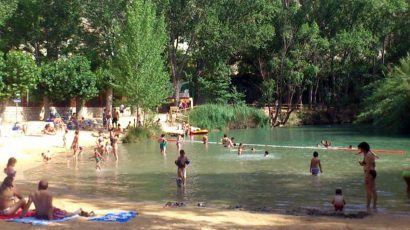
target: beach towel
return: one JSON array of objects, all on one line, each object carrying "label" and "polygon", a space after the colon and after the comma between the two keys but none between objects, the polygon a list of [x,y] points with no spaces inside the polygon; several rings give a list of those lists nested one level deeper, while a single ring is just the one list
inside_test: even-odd
[{"label": "beach towel", "polygon": [[[14,214],[8,215],[0,215],[0,220],[7,220],[15,218],[19,218],[22,212],[22,210],[20,210]],[[35,212],[34,211],[31,211],[27,212],[25,216],[27,217],[31,217],[34,216]]]},{"label": "beach towel", "polygon": [[67,217],[62,219],[54,220],[47,220],[37,219],[33,217],[30,217],[18,218],[7,220],[11,222],[12,222],[28,224],[37,225],[47,225],[54,224],[67,221],[74,219],[78,217],[78,215],[74,215],[76,216]]},{"label": "beach towel", "polygon": [[127,222],[132,219],[138,215],[138,213],[134,211],[123,211],[125,212],[114,213],[110,213],[103,216],[89,219],[89,221],[104,222],[118,222],[123,223]]}]

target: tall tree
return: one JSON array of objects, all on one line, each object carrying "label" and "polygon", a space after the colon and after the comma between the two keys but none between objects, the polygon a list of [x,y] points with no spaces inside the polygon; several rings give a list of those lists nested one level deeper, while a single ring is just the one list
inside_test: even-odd
[{"label": "tall tree", "polygon": [[129,104],[146,110],[152,110],[159,106],[169,95],[170,89],[169,76],[164,68],[165,61],[162,55],[166,46],[166,34],[164,18],[157,15],[155,6],[151,1],[143,0],[136,0],[128,7],[126,24],[121,34],[118,55],[114,61],[114,73],[121,84],[118,86],[125,96]]}]

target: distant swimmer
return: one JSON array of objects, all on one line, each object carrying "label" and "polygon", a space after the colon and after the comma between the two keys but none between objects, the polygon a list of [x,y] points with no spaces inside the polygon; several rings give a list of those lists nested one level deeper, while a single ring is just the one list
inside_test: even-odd
[{"label": "distant swimmer", "polygon": [[233,145],[232,141],[228,138],[226,134],[225,133],[221,141],[224,147],[233,147]]},{"label": "distant swimmer", "polygon": [[231,144],[232,148],[233,146],[237,146],[237,144],[235,142],[235,138],[233,137],[231,137],[230,142],[231,140]]},{"label": "distant swimmer", "polygon": [[238,156],[240,156],[244,150],[244,146],[241,142],[238,147],[238,151],[237,152]]},{"label": "distant swimmer", "polygon": [[203,144],[207,145],[208,143],[208,136],[206,133],[202,138]]},{"label": "distant swimmer", "polygon": [[266,151],[265,150],[264,157],[266,157],[270,154],[268,153],[270,152]]},{"label": "distant swimmer", "polygon": [[326,148],[328,148],[332,146],[332,143],[330,141],[326,140],[322,140],[320,143]]},{"label": "distant swimmer", "polygon": [[249,149],[253,152],[251,153],[255,153],[256,151],[256,149],[254,148]]},{"label": "distant swimmer", "polygon": [[311,160],[310,168],[310,172],[315,176],[319,174],[319,173],[323,173],[323,172],[318,152],[315,151],[313,154],[313,158]]}]

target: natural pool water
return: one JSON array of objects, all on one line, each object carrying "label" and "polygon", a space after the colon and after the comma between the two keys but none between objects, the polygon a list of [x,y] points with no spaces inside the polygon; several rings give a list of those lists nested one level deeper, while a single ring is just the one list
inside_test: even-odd
[{"label": "natural pool water", "polygon": [[[133,201],[151,201],[163,204],[169,201],[183,201],[193,205],[199,202],[204,202],[211,206],[234,206],[239,205],[245,208],[256,209],[268,206],[279,211],[306,208],[330,209],[330,202],[337,187],[341,187],[346,198],[348,211],[359,211],[365,209],[365,196],[363,182],[363,172],[358,162],[363,156],[344,151],[318,150],[320,155],[324,172],[321,176],[316,177],[309,175],[309,166],[313,150],[305,149],[258,147],[256,153],[246,151],[238,158],[236,150],[231,150],[216,144],[209,144],[207,148],[201,143],[183,143],[183,147],[191,161],[191,165],[187,168],[188,183],[185,189],[178,189],[175,182],[176,168],[174,162],[177,157],[175,142],[169,142],[166,156],[160,155],[157,141],[151,140],[136,144],[120,145],[120,160],[117,166],[111,161],[104,164],[102,172],[95,172],[95,161],[87,159],[92,153],[85,153],[77,168],[66,164],[63,156],[57,158],[50,164],[25,172],[25,177],[30,180],[49,179],[52,186],[63,187],[66,193],[92,197],[103,197],[107,199],[127,199]],[[410,199],[405,190],[405,184],[401,176],[402,169],[410,167],[410,138],[405,136],[392,136],[363,127],[351,126],[322,126],[320,127],[311,127],[235,130],[227,132],[228,136],[233,136],[237,142],[260,144],[299,146],[314,146],[322,139],[331,140],[334,146],[346,147],[350,145],[356,146],[363,141],[368,141],[373,149],[398,149],[408,151],[405,155],[380,154],[380,158],[377,162],[377,188],[379,196],[379,212],[404,213],[410,211]],[[219,141],[224,133],[214,131],[210,136],[210,141]],[[268,157],[262,157],[265,149],[271,153]]]}]

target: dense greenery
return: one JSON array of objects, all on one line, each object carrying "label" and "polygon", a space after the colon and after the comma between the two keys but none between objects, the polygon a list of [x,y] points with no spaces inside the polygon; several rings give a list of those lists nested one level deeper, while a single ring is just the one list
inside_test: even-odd
[{"label": "dense greenery", "polygon": [[376,82],[369,87],[372,92],[365,102],[365,110],[359,115],[359,121],[370,121],[380,127],[389,128],[393,131],[410,132],[410,117],[409,113],[410,109],[410,56],[402,59],[398,65],[390,72],[386,78]]},{"label": "dense greenery", "polygon": [[118,87],[123,93],[129,103],[141,108],[154,109],[161,105],[169,95],[170,89],[169,77],[164,68],[165,62],[162,55],[166,40],[165,26],[163,17],[157,17],[154,5],[148,1],[140,0],[136,0],[129,6],[127,16],[127,21],[120,39],[119,51],[114,63],[115,71],[117,78],[121,83]]},{"label": "dense greenery", "polygon": [[[178,100],[181,82],[188,82],[195,102],[204,103],[227,103],[234,104],[242,102],[277,105],[272,113],[274,125],[284,125],[297,104],[308,104],[310,108],[341,108],[352,105],[359,106],[367,95],[376,89],[368,86],[384,84],[393,66],[410,52],[410,9],[408,0],[305,0],[238,0],[234,1],[216,0],[211,1],[193,0],[101,0],[73,1],[1,0],[0,8],[0,68],[10,52],[23,52],[32,56],[42,77],[60,77],[61,73],[50,75],[59,64],[54,62],[74,56],[80,56],[87,59],[96,81],[97,92],[107,94],[107,106],[112,98],[128,98],[128,104],[152,110],[173,92]],[[38,80],[33,93],[46,96],[55,91],[47,78]],[[0,88],[24,91],[29,88],[14,88],[4,81],[11,73],[0,70]],[[80,97],[86,100],[95,94],[94,85],[90,88],[93,93]],[[8,99],[10,95],[18,92],[2,93],[2,99]]]},{"label": "dense greenery", "polygon": [[238,105],[228,106],[221,104],[206,104],[194,108],[189,114],[189,121],[193,126],[210,129],[242,128],[263,127],[267,126],[269,122],[268,116],[262,111],[260,109],[249,107],[245,105]]},{"label": "dense greenery", "polygon": [[160,136],[161,132],[161,128],[158,126],[147,126],[143,127],[139,127],[131,128],[129,131],[128,129],[126,134],[122,139],[123,143],[135,143],[142,140],[146,140],[148,138],[155,138]]}]

